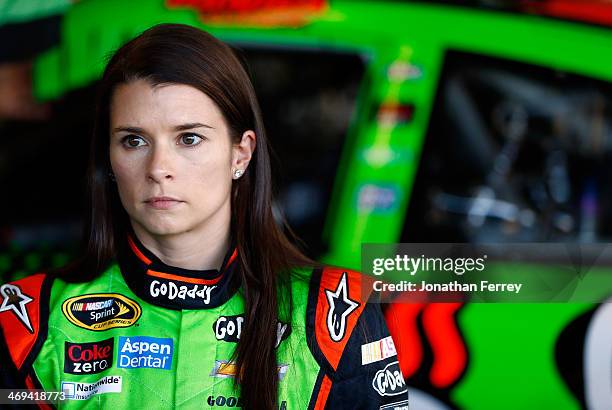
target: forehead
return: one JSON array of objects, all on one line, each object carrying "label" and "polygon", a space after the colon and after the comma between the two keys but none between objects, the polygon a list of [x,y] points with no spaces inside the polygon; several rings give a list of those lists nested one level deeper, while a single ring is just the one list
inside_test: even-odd
[{"label": "forehead", "polygon": [[163,84],[154,86],[145,80],[140,79],[118,85],[112,94],[110,110],[112,126],[165,127],[171,127],[179,124],[199,122],[205,123],[216,129],[224,128],[224,121],[221,111],[213,100],[204,93],[192,86],[181,84]]}]

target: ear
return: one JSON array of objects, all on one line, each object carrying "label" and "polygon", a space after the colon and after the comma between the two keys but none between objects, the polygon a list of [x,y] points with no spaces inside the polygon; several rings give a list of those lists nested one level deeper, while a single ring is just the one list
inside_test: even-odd
[{"label": "ear", "polygon": [[252,130],[246,130],[243,134],[240,142],[232,145],[232,160],[230,172],[233,174],[235,170],[241,170],[243,174],[248,166],[256,146],[256,133]]}]

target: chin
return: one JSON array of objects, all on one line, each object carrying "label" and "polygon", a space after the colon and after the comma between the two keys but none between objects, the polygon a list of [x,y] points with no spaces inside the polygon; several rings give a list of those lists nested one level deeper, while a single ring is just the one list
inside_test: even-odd
[{"label": "chin", "polygon": [[165,218],[161,220],[157,218],[153,219],[145,219],[138,222],[145,231],[152,235],[161,236],[178,234],[187,231],[190,227],[183,221],[179,220],[179,218],[174,217],[172,218]]}]

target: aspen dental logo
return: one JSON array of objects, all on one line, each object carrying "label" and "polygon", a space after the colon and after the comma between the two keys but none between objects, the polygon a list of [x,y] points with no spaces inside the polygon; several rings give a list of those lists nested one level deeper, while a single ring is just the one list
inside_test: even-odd
[{"label": "aspen dental logo", "polygon": [[95,395],[109,393],[120,393],[122,389],[122,376],[108,376],[97,380],[99,381],[93,383],[71,382],[63,381],[61,384],[61,391],[65,393],[66,399],[73,400],[86,400]]},{"label": "aspen dental logo", "polygon": [[171,370],[172,366],[173,348],[173,340],[170,338],[159,338],[140,336],[133,337],[119,337],[118,360],[118,367],[123,368],[147,368]]},{"label": "aspen dental logo", "polygon": [[75,325],[82,328],[95,331],[101,331],[113,328],[130,327],[140,318],[142,311],[140,306],[134,301],[121,294],[105,294],[91,294],[74,297],[67,299],[62,305],[62,312],[69,321]]}]

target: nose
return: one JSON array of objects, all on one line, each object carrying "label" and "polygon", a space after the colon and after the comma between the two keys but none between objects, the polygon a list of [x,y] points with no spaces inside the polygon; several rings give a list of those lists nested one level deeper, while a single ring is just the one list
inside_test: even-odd
[{"label": "nose", "polygon": [[172,163],[172,155],[170,151],[162,146],[156,145],[150,152],[150,156],[147,171],[147,180],[159,183],[165,180],[172,180],[174,177],[174,173]]}]

